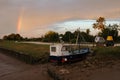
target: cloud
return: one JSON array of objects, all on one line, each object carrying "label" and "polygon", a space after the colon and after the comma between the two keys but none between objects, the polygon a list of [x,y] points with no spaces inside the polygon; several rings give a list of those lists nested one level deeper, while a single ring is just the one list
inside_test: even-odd
[{"label": "cloud", "polygon": [[[76,19],[95,19],[100,16],[102,16],[108,19],[109,18],[113,19],[118,18],[120,18],[119,15],[120,11],[119,6],[120,8],[119,2],[120,4],[120,0],[0,0],[0,34],[6,34],[16,32],[17,23],[20,11],[23,6],[25,10],[24,11],[22,26],[21,31],[22,33],[20,34],[30,34],[32,30],[35,30],[39,28],[42,30],[43,29],[43,31],[42,31],[43,33],[45,28],[47,32],[48,29],[56,29],[60,30],[63,25],[59,27],[56,27],[59,25],[54,25],[60,22],[72,21]],[[49,26],[52,25],[53,25],[53,27]],[[9,28],[11,29],[8,29]]]}]

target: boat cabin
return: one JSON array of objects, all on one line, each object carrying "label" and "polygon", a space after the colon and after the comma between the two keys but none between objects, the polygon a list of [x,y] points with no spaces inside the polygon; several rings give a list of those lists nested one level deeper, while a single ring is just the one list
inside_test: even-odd
[{"label": "boat cabin", "polygon": [[71,47],[69,45],[59,44],[52,44],[54,45],[50,45],[50,56],[57,56],[70,55],[71,54],[70,50],[71,52]]}]

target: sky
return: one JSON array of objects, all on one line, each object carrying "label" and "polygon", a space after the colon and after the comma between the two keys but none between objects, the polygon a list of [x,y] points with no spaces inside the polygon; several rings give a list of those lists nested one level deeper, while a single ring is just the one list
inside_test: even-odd
[{"label": "sky", "polygon": [[60,33],[64,33],[66,31],[73,31],[80,27],[81,30],[90,29],[91,29],[92,34],[98,30],[92,30],[92,25],[98,17],[103,16],[101,17],[105,17],[107,25],[108,24],[112,24],[116,23],[120,24],[120,4],[119,6],[120,0],[0,0],[0,38],[1,38],[5,35],[7,35],[11,33],[18,33],[25,37],[39,37],[43,35],[48,31],[52,30]]}]

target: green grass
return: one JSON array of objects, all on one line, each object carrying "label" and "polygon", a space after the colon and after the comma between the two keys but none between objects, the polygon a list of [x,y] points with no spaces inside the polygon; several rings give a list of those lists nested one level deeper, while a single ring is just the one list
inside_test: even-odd
[{"label": "green grass", "polygon": [[95,51],[97,57],[108,58],[119,58],[120,60],[120,47],[97,47],[96,46]]},{"label": "green grass", "polygon": [[41,58],[48,55],[49,51],[49,45],[43,45],[37,44],[23,43],[12,41],[0,41],[0,47],[11,50],[18,52],[22,54],[26,54],[34,57]]}]

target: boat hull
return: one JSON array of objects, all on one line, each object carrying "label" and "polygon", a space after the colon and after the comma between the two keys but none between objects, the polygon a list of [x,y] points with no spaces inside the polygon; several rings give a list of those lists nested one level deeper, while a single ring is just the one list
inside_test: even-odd
[{"label": "boat hull", "polygon": [[88,50],[86,53],[80,54],[76,54],[64,56],[50,56],[49,58],[51,62],[61,63],[62,61],[62,63],[66,62],[70,62],[77,61],[84,59],[89,52]]}]

